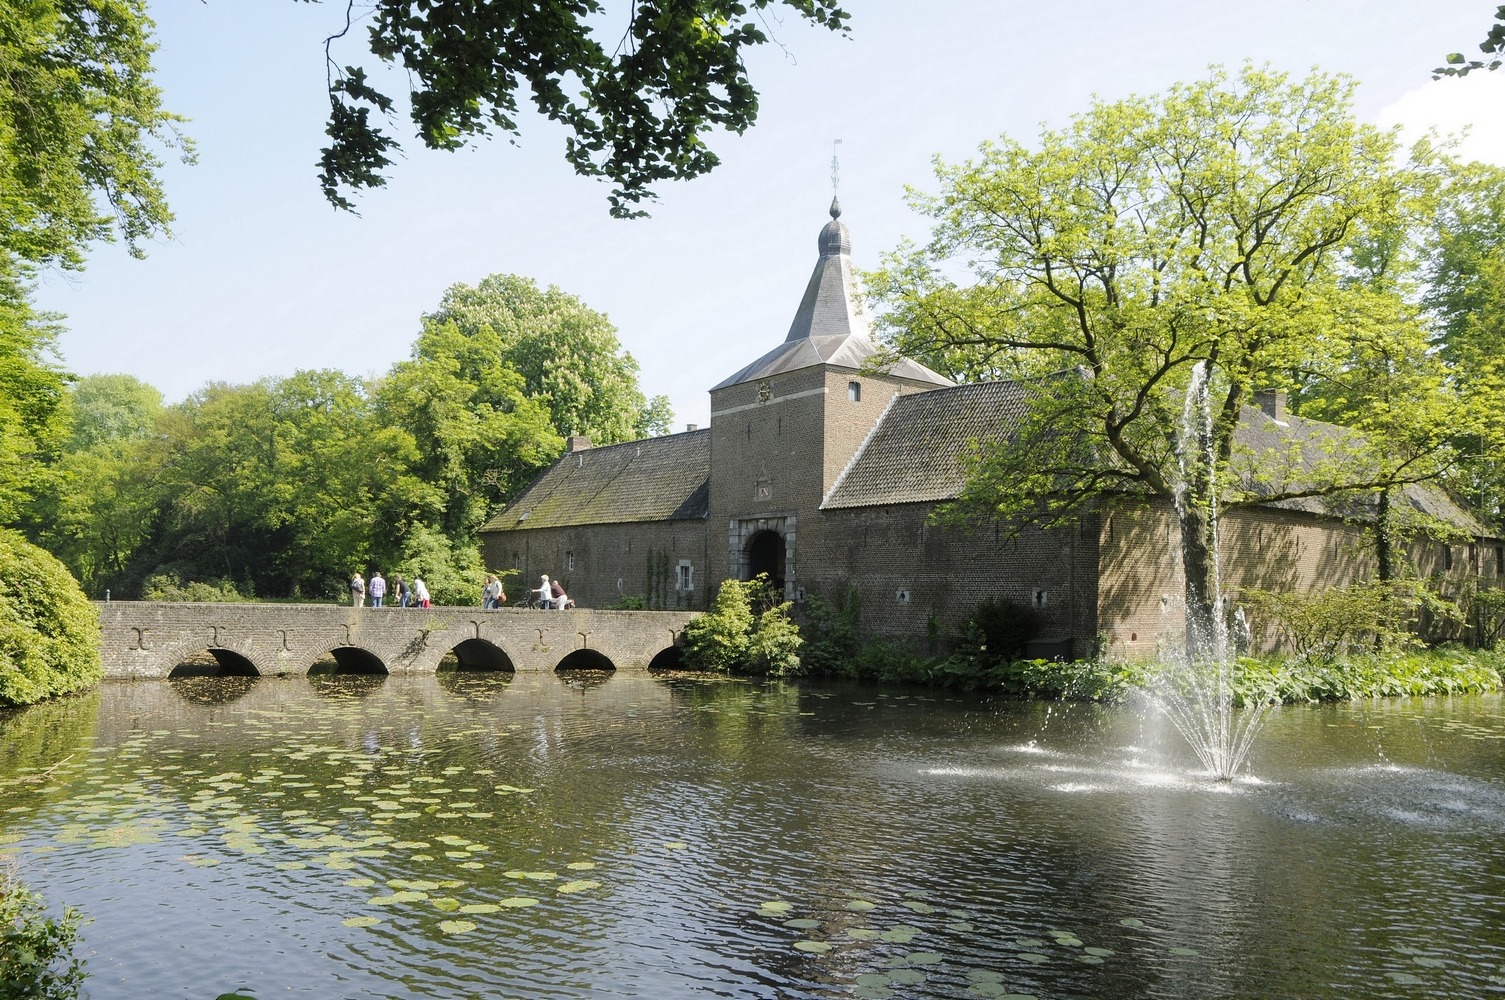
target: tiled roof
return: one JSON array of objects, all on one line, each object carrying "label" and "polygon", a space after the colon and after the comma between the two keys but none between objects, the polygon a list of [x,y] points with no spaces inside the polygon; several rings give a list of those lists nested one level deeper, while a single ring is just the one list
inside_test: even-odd
[{"label": "tiled roof", "polygon": [[595,524],[641,522],[706,518],[708,511],[710,451],[710,431],[705,429],[568,453],[552,465],[517,498],[482,527],[482,532]]},{"label": "tiled roof", "polygon": [[[914,502],[939,502],[958,498],[965,481],[964,454],[972,441],[986,441],[1010,434],[1023,419],[1032,396],[1042,391],[1042,384],[1001,381],[957,386],[898,396],[823,502],[823,509],[862,507]],[[1243,408],[1233,467],[1253,492],[1271,495],[1286,481],[1317,470],[1327,454],[1325,446],[1352,432],[1337,426],[1290,416],[1278,423],[1257,407]],[[1403,491],[1407,503],[1415,509],[1477,536],[1491,533],[1440,487],[1414,484]],[[1374,514],[1351,500],[1345,508],[1326,498],[1314,497],[1276,502],[1279,508],[1368,519]]]},{"label": "tiled roof", "polygon": [[962,458],[970,440],[997,437],[1014,429],[1027,411],[1030,388],[1020,382],[996,381],[943,388],[896,397],[883,419],[827,497],[823,508],[857,507],[909,502],[950,500],[958,496],[966,478]]}]

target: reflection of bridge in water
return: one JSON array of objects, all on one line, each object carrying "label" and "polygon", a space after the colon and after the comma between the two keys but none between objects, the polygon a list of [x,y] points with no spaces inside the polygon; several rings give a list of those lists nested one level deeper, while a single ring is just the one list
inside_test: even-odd
[{"label": "reflection of bridge in water", "polygon": [[693,612],[498,609],[490,611],[464,607],[407,608],[358,608],[329,605],[112,602],[97,604],[102,622],[104,674],[111,677],[168,677],[176,673],[251,675],[304,674],[317,667],[345,673],[433,673],[447,657],[460,669],[531,671],[570,669],[652,669],[678,666],[676,639]]}]

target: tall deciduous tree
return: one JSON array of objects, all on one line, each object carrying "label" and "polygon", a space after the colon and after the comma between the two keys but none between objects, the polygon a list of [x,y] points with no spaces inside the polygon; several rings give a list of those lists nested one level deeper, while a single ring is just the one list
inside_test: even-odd
[{"label": "tall deciduous tree", "polygon": [[[638,364],[623,348],[609,319],[553,285],[541,291],[533,280],[515,275],[491,275],[473,287],[458,283],[447,290],[437,310],[425,317],[427,325],[451,323],[472,342],[466,350],[456,350],[461,375],[478,384],[486,384],[480,372],[500,365],[521,375],[523,393],[546,406],[554,430],[562,436],[578,433],[589,436],[596,445],[616,443],[667,430],[671,417],[665,397],[646,401],[637,383]],[[414,356],[425,349],[422,340]]]},{"label": "tall deciduous tree", "polygon": [[[1236,77],[1217,69],[1204,81],[1175,87],[1163,96],[1096,104],[1064,129],[1044,131],[1035,149],[1007,137],[983,146],[978,160],[938,169],[942,193],[914,200],[936,223],[931,243],[895,254],[874,287],[892,306],[898,348],[955,371],[1037,375],[1056,369],[1069,373],[1043,382],[1017,442],[981,443],[959,512],[989,511],[1020,523],[1054,523],[1077,508],[1114,496],[1153,496],[1175,505],[1180,519],[1189,644],[1197,653],[1215,604],[1215,515],[1220,506],[1344,493],[1407,480],[1409,474],[1359,435],[1327,434],[1319,456],[1241,456],[1233,436],[1242,410],[1257,390],[1288,386],[1295,371],[1332,352],[1329,338],[1341,333],[1379,343],[1394,340],[1394,294],[1344,280],[1359,241],[1393,230],[1404,201],[1425,187],[1417,170],[1396,166],[1394,136],[1353,120],[1350,79],[1316,74],[1299,83],[1267,70],[1247,66]],[[1189,421],[1184,402],[1194,384],[1206,391],[1206,415]],[[971,281],[962,285],[949,277],[970,268]],[[1263,470],[1255,482],[1235,472]]]},{"label": "tall deciduous tree", "polygon": [[[698,177],[719,162],[704,140],[716,128],[741,133],[756,120],[757,95],[747,76],[743,53],[769,41],[767,22],[782,13],[841,32],[850,16],[833,0],[643,0],[614,7],[597,0],[542,0],[530,3],[434,3],[427,0],[378,0],[370,4],[368,38],[372,56],[405,69],[410,85],[411,116],[420,140],[429,148],[451,150],[494,131],[518,135],[519,89],[524,89],[539,113],[567,129],[565,157],[578,173],[611,181],[611,214],[623,217],[643,214],[639,207],[659,181]],[[328,40],[331,110],[320,177],[327,198],[339,207],[352,208],[346,192],[381,185],[397,142],[371,121],[371,111],[390,115],[394,102],[371,83],[363,66],[336,64],[332,48],[351,27],[348,6],[346,27]]]}]

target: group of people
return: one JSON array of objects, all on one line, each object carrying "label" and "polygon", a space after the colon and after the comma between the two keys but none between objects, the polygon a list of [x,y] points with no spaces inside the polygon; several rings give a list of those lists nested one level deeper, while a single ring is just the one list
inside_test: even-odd
[{"label": "group of people", "polygon": [[[349,586],[354,607],[364,607],[369,596],[372,608],[381,608],[388,593],[388,584],[379,571],[373,571],[368,582],[358,571],[352,575]],[[427,587],[420,577],[415,576],[410,586],[398,575],[392,580],[391,591],[399,607],[431,607],[431,600]],[[547,609],[563,610],[574,605],[558,581],[551,581],[547,574],[541,574],[541,586],[530,591],[530,595],[536,595],[540,606]],[[482,593],[482,610],[490,610],[502,607],[507,598],[502,582],[494,575],[487,573]]]},{"label": "group of people", "polygon": [[[369,581],[363,579],[358,571],[353,574],[349,585],[354,607],[364,607],[367,596],[371,599],[371,607],[380,608],[384,606],[384,600],[388,592],[388,584],[379,571],[373,571]],[[391,590],[398,607],[430,607],[430,596],[427,588],[420,576],[415,576],[410,586],[399,573],[392,581]]]}]

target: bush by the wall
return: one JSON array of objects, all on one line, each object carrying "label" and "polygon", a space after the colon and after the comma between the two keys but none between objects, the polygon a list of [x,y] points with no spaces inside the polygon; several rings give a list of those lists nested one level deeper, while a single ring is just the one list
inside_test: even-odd
[{"label": "bush by the wall", "polygon": [[101,680],[100,629],[97,611],[61,562],[14,531],[0,529],[0,707],[26,705],[54,696],[84,689]]},{"label": "bush by the wall", "polygon": [[1437,596],[1420,580],[1363,583],[1306,592],[1245,591],[1240,601],[1247,611],[1253,629],[1267,627],[1275,632],[1285,650],[1306,661],[1326,662],[1357,655],[1393,655],[1418,646],[1421,641],[1414,628],[1422,616],[1434,624],[1459,618],[1457,606]]},{"label": "bush by the wall", "polygon": [[681,642],[686,663],[695,668],[724,673],[736,673],[790,677],[800,673],[799,651],[802,641],[799,631],[788,618],[789,602],[780,601],[771,593],[765,574],[750,581],[727,580],[722,583],[710,610],[688,623],[682,635]]}]

